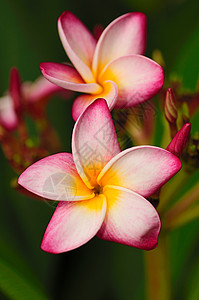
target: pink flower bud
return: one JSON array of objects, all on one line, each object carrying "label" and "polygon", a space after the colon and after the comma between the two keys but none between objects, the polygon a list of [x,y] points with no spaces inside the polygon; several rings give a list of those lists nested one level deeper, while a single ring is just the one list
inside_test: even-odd
[{"label": "pink flower bud", "polygon": [[170,88],[168,88],[166,93],[165,102],[165,116],[168,122],[171,123],[175,123],[177,119],[178,114],[177,111],[176,103],[174,94],[172,89]]},{"label": "pink flower bud", "polygon": [[20,114],[22,110],[23,106],[22,99],[21,82],[21,77],[20,79],[19,71],[15,68],[13,67],[10,72],[10,76],[9,93],[10,95],[14,105],[13,105],[15,110],[17,114]]},{"label": "pink flower bud", "polygon": [[174,137],[170,143],[167,147],[166,150],[170,151],[170,152],[179,157],[182,153],[186,145],[190,135],[191,125],[191,123],[186,123],[177,133]]}]

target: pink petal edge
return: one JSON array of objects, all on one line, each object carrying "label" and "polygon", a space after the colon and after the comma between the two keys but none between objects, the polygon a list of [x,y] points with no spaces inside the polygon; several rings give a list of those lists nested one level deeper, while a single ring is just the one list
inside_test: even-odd
[{"label": "pink petal edge", "polygon": [[71,66],[67,64],[52,63],[48,62],[45,62],[40,64],[40,68],[42,73],[45,78],[54,84],[55,84],[63,88],[68,89],[74,91],[88,93],[98,93],[102,91],[102,88],[96,83],[85,83],[85,82],[77,71]]},{"label": "pink petal edge", "polygon": [[94,78],[91,71],[91,67],[94,51],[96,44],[96,40],[90,32],[84,25],[75,15],[68,11],[64,11],[58,20],[58,29],[61,41],[66,52],[71,61],[75,67],[87,83],[94,82]]},{"label": "pink petal edge", "polygon": [[41,248],[44,251],[56,254],[72,250],[84,244],[94,237],[100,228],[105,216],[106,210],[106,201],[104,195],[100,195],[90,200],[81,201],[77,202],[60,202],[57,207],[46,230],[42,241]]},{"label": "pink petal edge", "polygon": [[156,247],[158,242],[158,237],[160,230],[161,224],[160,219],[157,212],[150,202],[138,194],[124,188],[115,186],[105,186],[103,192],[107,200],[107,211],[105,219],[97,235],[99,238],[123,244],[145,250],[150,250]]},{"label": "pink petal edge", "polygon": [[97,178],[97,182],[103,186],[108,185],[114,185],[123,187],[131,190],[147,198],[155,192],[180,170],[181,166],[180,160],[174,155],[168,151],[158,147],[152,146],[137,146],[125,150],[118,154],[108,162]]},{"label": "pink petal edge", "polygon": [[48,200],[65,201],[71,201],[86,200],[94,197],[94,193],[88,189],[81,179],[78,174],[71,154],[67,153],[59,153],[44,158],[38,161],[32,165],[27,168],[19,177],[18,182],[22,187],[35,194]]},{"label": "pink petal edge", "polygon": [[72,141],[72,151],[75,164],[79,174],[86,185],[90,188],[94,188],[97,182],[96,181],[97,177],[100,172],[110,159],[120,152],[120,148],[118,142],[117,137],[111,116],[110,112],[108,108],[107,103],[104,99],[97,99],[90,105],[86,109],[83,114],[81,114],[76,123],[73,130]]},{"label": "pink petal edge", "polygon": [[107,79],[111,80],[117,84],[119,92],[117,102],[114,108],[126,108],[134,106],[148,100],[158,93],[162,87],[164,82],[164,73],[162,67],[152,60],[146,57],[139,55],[130,55],[121,57],[109,63],[105,68],[97,80],[101,83]]},{"label": "pink petal edge", "polygon": [[134,54],[144,54],[146,43],[146,17],[143,13],[137,12],[128,13],[119,17],[109,24],[106,28],[102,33],[97,43],[94,55],[93,62],[93,70],[94,74],[98,73],[99,74],[107,64],[116,59],[123,56]]}]

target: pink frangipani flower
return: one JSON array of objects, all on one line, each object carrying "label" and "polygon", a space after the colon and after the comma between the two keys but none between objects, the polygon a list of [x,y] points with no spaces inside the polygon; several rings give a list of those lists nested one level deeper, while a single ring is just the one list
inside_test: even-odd
[{"label": "pink frangipani flower", "polygon": [[68,64],[63,64],[46,62],[40,64],[41,71],[46,78],[53,83],[61,87],[78,92],[85,93],[76,98],[73,104],[72,113],[75,122],[84,109],[97,98],[105,98],[108,104],[110,111],[113,107],[118,108],[126,108],[134,106],[147,100],[154,96],[162,87],[164,79],[163,69],[156,63],[143,55],[145,50],[146,38],[146,18],[144,14],[140,13],[128,13],[114,20],[102,33],[98,41],[94,37],[88,30],[80,20],[69,11],[65,11],[59,18],[58,23],[59,34],[64,48],[74,67]]},{"label": "pink frangipani flower", "polygon": [[152,249],[157,246],[158,236],[161,224],[157,211],[146,198],[156,191],[181,169],[181,162],[175,155],[161,148],[149,146],[132,147],[121,152],[108,106],[104,99],[97,99],[81,114],[74,127],[72,139],[72,154],[66,153],[61,153],[49,156],[37,162],[26,169],[19,178],[18,183],[29,191],[47,199],[60,201],[46,230],[41,246],[43,250],[52,253],[59,253],[71,250],[84,244],[97,234],[99,238],[120,243],[147,250]]}]

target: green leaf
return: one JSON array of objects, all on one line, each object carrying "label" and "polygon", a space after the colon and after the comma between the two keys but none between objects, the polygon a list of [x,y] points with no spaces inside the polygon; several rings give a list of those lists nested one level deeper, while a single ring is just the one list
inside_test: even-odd
[{"label": "green leaf", "polygon": [[34,274],[29,268],[25,261],[10,247],[1,240],[0,241],[0,291],[12,300],[21,300],[25,299],[34,300],[48,300],[48,298],[43,291],[39,281]]},{"label": "green leaf", "polygon": [[197,260],[194,264],[192,269],[191,270],[189,274],[188,281],[185,286],[186,290],[184,294],[185,294],[185,298],[183,299],[192,300],[198,300],[199,298],[199,280],[198,282],[199,274],[199,259],[197,259]]},{"label": "green leaf", "polygon": [[0,258],[0,270],[1,268],[0,277],[0,287],[3,293],[9,297],[11,299],[16,300],[20,299],[21,300],[26,300],[27,298],[30,300],[32,299],[43,300],[47,299],[38,289],[33,286],[32,285],[27,279],[22,277],[20,273],[15,269],[14,269],[2,260]]},{"label": "green leaf", "polygon": [[198,58],[199,50],[199,26],[198,26],[192,35],[188,40],[185,45],[180,52],[173,69],[177,72],[177,74],[183,78],[184,87],[187,88],[195,90],[197,81],[199,77],[199,62]]}]

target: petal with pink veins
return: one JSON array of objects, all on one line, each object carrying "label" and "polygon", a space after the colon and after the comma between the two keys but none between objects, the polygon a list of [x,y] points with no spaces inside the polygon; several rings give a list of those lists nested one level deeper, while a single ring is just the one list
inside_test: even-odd
[{"label": "petal with pink veins", "polygon": [[77,71],[71,66],[67,64],[51,63],[49,62],[45,62],[40,64],[40,68],[43,75],[46,79],[60,87],[74,91],[94,94],[98,93],[102,91],[102,89],[100,85],[96,83],[85,83],[85,82]]},{"label": "petal with pink veins", "polygon": [[134,54],[144,54],[146,43],[146,17],[143,13],[137,12],[132,13],[128,13],[118,18],[112,22],[110,24],[102,33],[96,47],[93,60],[93,70],[95,74],[97,73],[99,74],[107,64],[116,59],[123,56]]},{"label": "petal with pink veins", "polygon": [[75,202],[60,202],[57,207],[46,230],[42,243],[41,248],[45,251],[52,253],[60,253],[72,250],[84,244],[94,237],[100,228],[105,216],[106,210],[106,200],[103,195],[99,195],[94,198],[90,200],[81,201]]},{"label": "petal with pink veins", "polygon": [[73,64],[84,79],[87,83],[95,81],[93,75],[91,71],[91,66],[94,52],[96,45],[96,40],[94,37],[79,19],[69,11],[65,11],[59,18],[58,23],[58,27],[60,38],[67,54]]},{"label": "petal with pink veins", "polygon": [[73,131],[72,142],[72,151],[75,164],[79,174],[86,185],[90,188],[94,188],[97,184],[96,180],[98,175],[110,159],[120,152],[120,148],[118,142],[115,130],[109,109],[108,110],[107,102],[103,99],[97,99],[81,114],[76,123]]},{"label": "petal with pink veins", "polygon": [[48,200],[67,201],[74,201],[81,200],[90,199],[94,197],[94,193],[90,190],[87,187],[83,182],[78,174],[71,154],[67,153],[59,153],[47,157],[40,160],[29,167],[21,174],[18,180],[18,183],[29,191]]},{"label": "petal with pink veins", "polygon": [[158,242],[158,235],[160,230],[161,224],[158,214],[154,207],[144,198],[138,194],[127,189],[119,187],[113,186],[105,186],[103,193],[107,200],[107,210],[105,219],[97,235],[100,238],[107,240],[116,242],[127,245],[146,250],[150,250],[156,247]]},{"label": "petal with pink veins", "polygon": [[16,129],[18,125],[18,119],[16,113],[14,109],[14,105],[12,100],[10,96],[8,94],[7,96],[1,97],[0,100],[0,124],[4,129],[8,131],[12,131]]},{"label": "petal with pink veins", "polygon": [[91,95],[87,94],[85,95],[81,95],[75,99],[74,104],[73,102],[72,112],[73,120],[74,118],[75,122],[82,112],[83,113],[86,108],[97,99],[100,98],[104,98],[107,102],[110,111],[111,111],[115,104],[117,99],[118,91],[117,86],[114,82],[110,81],[107,81],[103,83],[103,92],[99,94],[95,95]]},{"label": "petal with pink veins", "polygon": [[113,61],[107,65],[101,74],[98,79],[100,83],[106,80],[112,80],[117,84],[119,93],[118,94],[118,99],[116,104],[116,108],[126,108],[134,106],[143,102],[151,98],[162,88],[164,80],[164,73],[162,67],[152,60],[146,57],[139,55],[131,55],[127,56],[121,57]]},{"label": "petal with pink veins", "polygon": [[99,184],[103,186],[110,185],[120,186],[131,190],[147,198],[148,197],[158,190],[172,177],[179,171],[181,167],[181,163],[179,159],[171,153],[163,149],[153,146],[140,146],[127,149],[123,151],[114,157],[104,168],[99,175],[97,180]]}]

